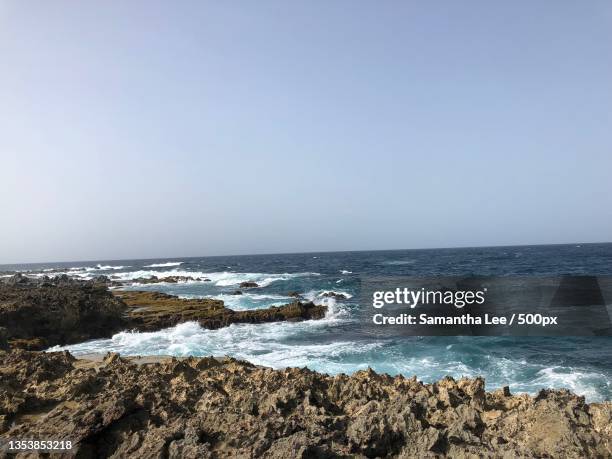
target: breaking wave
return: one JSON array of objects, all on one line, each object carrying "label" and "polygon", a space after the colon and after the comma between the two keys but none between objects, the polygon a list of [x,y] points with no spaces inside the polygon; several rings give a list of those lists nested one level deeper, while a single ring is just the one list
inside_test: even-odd
[{"label": "breaking wave", "polygon": [[120,270],[125,269],[131,267],[129,266],[120,266],[102,265],[98,264],[95,268],[91,269],[92,268],[84,268],[87,270]]},{"label": "breaking wave", "polygon": [[183,264],[185,262],[167,262],[165,263],[156,263],[148,265],[143,266],[146,267],[153,268],[164,267],[168,267],[179,266]]},{"label": "breaking wave", "polygon": [[264,287],[278,281],[284,281],[299,277],[316,276],[320,274],[307,272],[301,273],[287,273],[279,274],[257,273],[246,273],[223,271],[225,272],[212,272],[190,271],[174,269],[165,271],[141,270],[115,274],[113,277],[118,280],[127,281],[156,276],[160,278],[165,277],[174,276],[198,278],[205,278],[210,280],[217,286],[224,287],[237,286],[243,282],[256,282],[260,287]]},{"label": "breaking wave", "polygon": [[[353,343],[349,341],[322,343],[324,337],[329,335],[329,329],[350,321],[350,315],[345,307],[336,303],[332,298],[328,298],[328,310],[324,318],[299,322],[281,322],[257,324],[234,324],[224,328],[213,330],[204,329],[196,322],[186,322],[170,328],[154,332],[140,332],[126,331],[118,333],[109,339],[94,340],[74,345],[51,347],[48,352],[67,350],[76,355],[111,352],[118,352],[124,355],[166,355],[185,356],[189,355],[202,356],[208,355],[221,356],[226,355],[248,360],[256,364],[275,367],[311,365],[318,360],[352,354],[360,349],[364,352],[378,347],[378,343]],[[294,344],[293,339],[309,337],[309,344]],[[348,370],[351,366],[339,364],[338,369]]]},{"label": "breaking wave", "polygon": [[350,299],[354,295],[344,290],[312,290],[301,295],[308,300],[313,301],[327,298],[331,295],[343,295],[346,299]]},{"label": "breaking wave", "polygon": [[181,298],[206,298],[222,300],[225,306],[236,311],[266,308],[273,306],[278,306],[288,304],[295,300],[295,298],[281,295],[248,293],[245,292],[239,295],[233,294],[192,295],[186,294],[177,295]]}]

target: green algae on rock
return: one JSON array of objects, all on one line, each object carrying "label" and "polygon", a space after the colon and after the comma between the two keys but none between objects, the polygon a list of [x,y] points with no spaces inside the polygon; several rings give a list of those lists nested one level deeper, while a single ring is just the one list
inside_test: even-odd
[{"label": "green algae on rock", "polygon": [[214,299],[185,299],[159,292],[145,291],[115,291],[115,294],[125,302],[132,327],[141,331],[153,331],[173,326],[183,322],[196,321],[204,328],[211,329],[217,329],[235,323],[258,323],[315,319],[322,318],[327,310],[326,306],[309,303],[294,302],[286,305],[245,311],[235,311],[225,307],[223,301]]}]

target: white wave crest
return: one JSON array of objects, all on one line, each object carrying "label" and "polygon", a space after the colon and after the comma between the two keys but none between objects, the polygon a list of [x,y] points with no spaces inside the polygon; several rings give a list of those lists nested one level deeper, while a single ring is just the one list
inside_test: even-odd
[{"label": "white wave crest", "polygon": [[[94,268],[90,270],[119,270],[128,268],[131,266],[121,266],[103,265],[99,264]],[[86,268],[86,270],[89,270],[89,268]]]},{"label": "white wave crest", "polygon": [[278,306],[287,304],[295,301],[295,299],[287,296],[270,294],[260,294],[244,292],[240,295],[228,294],[198,295],[188,295],[190,294],[179,295],[179,298],[206,298],[222,300],[225,306],[236,311],[256,309],[267,308],[273,306]]},{"label": "white wave crest", "polygon": [[304,293],[302,296],[310,301],[318,301],[322,299],[329,299],[325,295],[335,294],[336,295],[344,295],[348,300],[354,296],[352,294],[344,290],[311,290],[311,291]]},{"label": "white wave crest", "polygon": [[[532,384],[539,388],[546,388],[551,387],[566,388],[577,394],[582,395],[591,400],[595,399],[600,395],[592,383],[600,379],[602,375],[596,373],[583,371],[573,368],[569,368],[557,366],[542,368],[537,374]],[[608,385],[612,384],[609,380]]]},{"label": "white wave crest", "polygon": [[168,267],[179,266],[183,264],[185,262],[167,262],[165,263],[156,263],[148,265],[143,266],[146,267],[153,268],[164,267]]},{"label": "white wave crest", "polygon": [[278,274],[260,273],[220,272],[203,272],[174,269],[165,271],[141,270],[115,274],[117,279],[124,281],[135,280],[139,278],[150,278],[155,275],[159,278],[173,276],[200,278],[205,278],[210,280],[217,286],[225,287],[236,286],[245,281],[255,282],[261,287],[267,286],[274,282],[289,280],[293,278],[313,276],[320,275],[317,273],[288,273]]}]

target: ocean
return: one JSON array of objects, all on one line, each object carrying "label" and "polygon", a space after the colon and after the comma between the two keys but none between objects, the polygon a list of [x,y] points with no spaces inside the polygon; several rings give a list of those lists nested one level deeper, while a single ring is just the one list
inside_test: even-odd
[{"label": "ocean", "polygon": [[[287,294],[292,291],[300,292],[305,298],[329,305],[325,319],[306,322],[233,325],[219,330],[205,330],[195,323],[184,323],[171,328],[149,333],[121,332],[108,339],[95,340],[50,350],[66,349],[77,355],[113,351],[126,355],[229,356],[276,368],[297,366],[332,374],[352,372],[370,367],[378,372],[416,376],[424,382],[432,382],[446,376],[484,376],[488,390],[509,385],[512,392],[536,393],[541,388],[567,388],[591,401],[610,400],[612,395],[612,337],[396,337],[387,339],[369,337],[357,332],[359,309],[371,305],[360,305],[357,296],[360,276],[467,276],[471,275],[502,276],[612,275],[612,244],[529,246],[289,254],[82,262],[0,266],[0,271],[27,271],[30,275],[57,274],[58,270],[74,277],[86,279],[101,275],[127,280],[154,275],[160,277],[173,275],[209,278],[210,282],[138,285],[126,288],[159,291],[185,298],[208,297],[222,299],[228,307],[237,310],[260,308],[288,303],[293,300]],[[243,295],[232,295],[242,281],[255,281],[260,288],[245,290]],[[342,293],[349,299],[337,300],[320,296],[329,291]]]}]

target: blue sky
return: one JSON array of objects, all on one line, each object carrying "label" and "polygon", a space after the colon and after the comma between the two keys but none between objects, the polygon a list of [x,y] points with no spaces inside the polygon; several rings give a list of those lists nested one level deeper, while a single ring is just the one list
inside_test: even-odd
[{"label": "blue sky", "polygon": [[0,3],[0,263],[38,261],[340,250],[608,241],[612,240],[612,5],[607,1],[333,2],[123,2],[5,1]]}]

